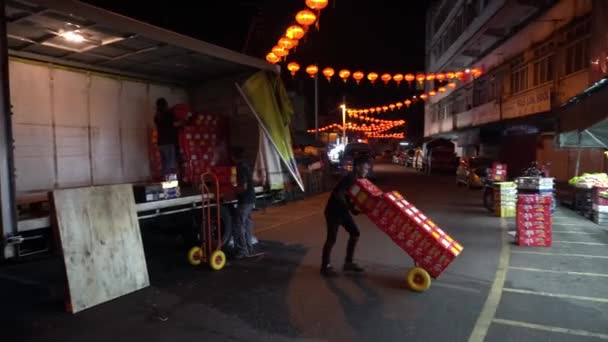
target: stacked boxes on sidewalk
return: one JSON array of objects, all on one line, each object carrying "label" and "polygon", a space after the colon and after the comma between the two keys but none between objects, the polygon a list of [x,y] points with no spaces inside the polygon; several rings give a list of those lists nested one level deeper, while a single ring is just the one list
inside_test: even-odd
[{"label": "stacked boxes on sidewalk", "polygon": [[426,270],[432,276],[436,278],[442,273],[463,250],[462,246],[448,235],[439,227],[418,209],[402,197],[399,193],[395,191],[384,194],[368,180],[360,178],[348,193],[358,209],[364,213],[399,246],[414,259],[415,263]]},{"label": "stacked boxes on sidewalk", "polygon": [[519,194],[517,208],[517,241],[520,246],[551,247],[552,242],[552,228],[551,207],[553,199],[554,178],[532,177],[521,177],[516,179]]},{"label": "stacked boxes on sidewalk", "polygon": [[507,166],[508,165],[495,162],[492,166],[490,174],[490,179],[495,182],[503,182],[506,180],[507,172]]},{"label": "stacked boxes on sidewalk", "polygon": [[494,198],[495,212],[497,216],[502,217],[515,217],[516,213],[517,192],[517,188],[514,182],[498,182],[494,184]]},{"label": "stacked boxes on sidewalk", "polygon": [[603,225],[608,224],[608,198],[606,197],[608,188],[594,187],[593,190],[593,205],[592,220],[597,224]]},{"label": "stacked boxes on sidewalk", "polygon": [[545,194],[519,194],[517,208],[517,233],[516,238],[518,245],[523,246],[546,247],[550,247],[552,242],[552,225],[551,210],[552,196]]}]

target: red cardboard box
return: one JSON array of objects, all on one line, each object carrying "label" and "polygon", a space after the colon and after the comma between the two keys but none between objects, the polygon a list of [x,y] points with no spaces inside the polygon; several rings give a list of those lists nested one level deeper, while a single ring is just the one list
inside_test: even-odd
[{"label": "red cardboard box", "polygon": [[531,221],[536,222],[551,222],[551,215],[549,211],[549,213],[537,212],[522,212],[518,211],[517,214],[517,222]]},{"label": "red cardboard box", "polygon": [[550,216],[551,214],[551,206],[542,204],[541,205],[535,204],[518,204],[517,207],[517,213],[540,213],[545,214]]},{"label": "red cardboard box", "polygon": [[416,263],[424,267],[432,277],[437,277],[462,251],[462,246],[451,238],[424,214],[401,196],[397,191],[383,194],[374,208],[367,215],[398,245],[412,257]]},{"label": "red cardboard box", "polygon": [[548,194],[519,194],[518,197],[518,204],[524,204],[539,205],[537,204],[551,205],[552,203],[552,195]]},{"label": "red cardboard box", "polygon": [[608,205],[608,199],[604,198],[599,195],[600,193],[605,191],[608,190],[608,188],[596,187],[594,187],[593,190],[593,203],[597,205]]},{"label": "red cardboard box", "polygon": [[537,229],[549,230],[552,228],[551,221],[547,222],[543,221],[529,221],[523,220],[517,222],[517,229],[532,229],[539,230]]},{"label": "red cardboard box", "polygon": [[552,241],[551,237],[528,237],[520,235],[518,238],[518,245],[522,246],[539,247],[551,247],[552,243]]},{"label": "red cardboard box", "polygon": [[362,212],[367,213],[374,209],[380,197],[384,193],[370,181],[367,179],[358,179],[355,183],[348,191],[348,196],[352,199],[355,204]]},{"label": "red cardboard box", "polygon": [[527,237],[536,237],[549,238],[552,236],[551,231],[550,229],[518,229],[518,236]]}]

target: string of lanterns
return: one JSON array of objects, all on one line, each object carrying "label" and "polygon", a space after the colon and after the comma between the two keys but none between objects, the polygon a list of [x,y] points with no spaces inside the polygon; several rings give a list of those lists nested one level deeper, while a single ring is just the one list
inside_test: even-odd
[{"label": "string of lanterns", "polygon": [[388,139],[404,139],[405,137],[404,133],[383,134],[382,134],[375,134],[371,133],[365,135],[369,138]]},{"label": "string of lanterns", "polygon": [[[477,68],[425,74],[423,73],[406,73],[405,75],[400,73],[393,74],[387,73],[379,74],[376,72],[369,72],[366,76],[364,72],[359,70],[351,73],[350,69],[339,69],[337,73],[335,68],[327,66],[321,70],[322,75],[330,82],[336,74],[346,83],[351,77],[355,80],[356,84],[360,84],[362,80],[367,79],[372,85],[379,79],[387,86],[390,82],[394,82],[399,86],[404,80],[411,86],[414,81],[423,88],[425,82],[429,82],[433,85],[436,80],[441,83],[445,82],[452,83],[457,80],[464,81],[469,74],[475,78],[479,77],[482,73],[481,69]],[[294,78],[301,69],[301,65],[296,62],[289,62],[286,67]],[[305,72],[312,78],[316,77],[320,70],[317,65],[312,64],[305,68]]]},{"label": "string of lanterns", "polygon": [[438,90],[430,90],[429,92],[418,95],[413,95],[412,97],[408,98],[403,101],[398,101],[393,103],[385,104],[380,106],[365,108],[351,108],[347,110],[348,113],[353,114],[361,115],[374,114],[384,113],[389,111],[400,110],[405,106],[406,110],[414,103],[420,100],[424,101],[431,97],[435,96],[439,93],[443,93],[447,91],[447,88],[453,89],[457,87],[455,82],[450,82],[445,86],[441,86],[436,89]]},{"label": "string of lanterns", "polygon": [[[357,131],[368,133],[380,133],[401,126],[405,124],[405,120],[400,120],[388,121],[387,119],[385,123],[368,125],[366,124],[358,125],[350,122],[346,124],[346,130]],[[308,133],[323,132],[330,130],[336,129],[343,130],[343,126],[339,124],[336,123],[321,127],[317,130],[313,129],[307,130]]]},{"label": "string of lanterns", "polygon": [[313,24],[318,23],[318,19],[320,15],[321,10],[325,8],[328,4],[328,0],[306,0],[305,3],[307,8],[298,12],[295,17],[296,25],[295,23],[287,28],[284,35],[279,39],[277,43],[266,56],[266,60],[270,63],[275,64],[288,56],[291,50],[296,48],[299,44],[300,39],[302,39]]},{"label": "string of lanterns", "polygon": [[350,112],[347,111],[350,118],[359,119],[363,121],[369,122],[372,123],[389,123],[393,121],[391,120],[385,120],[369,117],[358,113],[354,113]]}]

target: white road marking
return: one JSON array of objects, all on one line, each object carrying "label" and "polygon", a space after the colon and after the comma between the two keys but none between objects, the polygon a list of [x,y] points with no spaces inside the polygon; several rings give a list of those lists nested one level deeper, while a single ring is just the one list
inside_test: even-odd
[{"label": "white road marking", "polygon": [[578,230],[552,230],[552,233],[563,234],[573,234],[592,235],[596,235],[603,234],[600,232],[594,232]]},{"label": "white road marking", "polygon": [[256,233],[258,234],[266,232],[274,229],[294,222],[299,221],[312,216],[323,213],[320,210],[318,211],[313,211],[305,215],[300,216],[284,222],[280,222],[269,226],[260,228],[261,229],[256,229]]},{"label": "white road marking", "polygon": [[536,272],[547,273],[552,273],[570,275],[582,276],[599,277],[608,277],[608,274],[593,273],[583,272],[565,271],[561,271],[545,269],[541,269],[521,267],[510,266],[509,269],[520,271]]},{"label": "white road marking", "polygon": [[582,223],[561,223],[553,221],[552,225],[553,223],[554,227],[555,225],[568,226],[584,226],[584,224]]},{"label": "white road marking", "polygon": [[502,319],[494,319],[493,322],[494,323],[524,328],[538,330],[571,335],[586,337],[592,337],[597,338],[603,340],[608,340],[608,335],[606,334],[597,333],[583,330],[573,329],[551,326],[530,323],[510,320]]},{"label": "white road marking", "polygon": [[478,293],[482,292],[478,289],[476,289],[459,285],[452,284],[444,282],[437,282],[433,284],[433,287],[441,287],[445,288],[458,290],[466,292],[474,293]]},{"label": "white road marking", "polygon": [[483,342],[491,325],[494,318],[501,298],[504,285],[509,264],[510,254],[510,247],[507,222],[504,218],[500,220],[501,234],[501,250],[496,274],[489,293],[483,306],[482,310],[467,342]]},{"label": "white road marking", "polygon": [[602,243],[588,242],[570,241],[554,240],[553,243],[564,244],[577,244],[584,245],[603,246],[608,246],[608,243]]},{"label": "white road marking", "polygon": [[598,255],[580,254],[558,253],[543,252],[527,251],[514,251],[511,253],[516,254],[523,254],[538,255],[557,256],[576,257],[587,258],[591,258],[608,259],[608,256]]},{"label": "white road marking", "polygon": [[535,291],[520,289],[508,288],[504,288],[503,291],[506,292],[522,294],[542,296],[548,297],[559,298],[572,299],[584,301],[588,301],[602,303],[608,303],[608,298],[594,297],[580,296],[564,294],[560,294],[543,292]]}]

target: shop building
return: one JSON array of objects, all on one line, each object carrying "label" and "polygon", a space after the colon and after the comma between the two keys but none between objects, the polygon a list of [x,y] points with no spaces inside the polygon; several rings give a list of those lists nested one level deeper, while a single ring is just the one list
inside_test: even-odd
[{"label": "shop building", "polygon": [[509,164],[510,170],[520,170],[533,161],[550,162],[552,175],[563,181],[573,176],[577,159],[580,172],[604,170],[606,162],[600,149],[588,149],[580,153],[572,149],[557,149],[556,134],[558,130],[557,109],[595,82],[590,78],[591,64],[590,47],[592,43],[592,10],[598,3],[592,0],[556,0],[534,1],[512,0],[467,0],[457,1],[443,0],[435,3],[427,12],[426,73],[448,71],[468,68],[482,70],[477,78],[467,74],[462,82],[457,82],[457,87],[429,98],[425,106],[425,137],[445,137],[457,142],[459,153],[464,156],[483,155],[499,159]]}]

